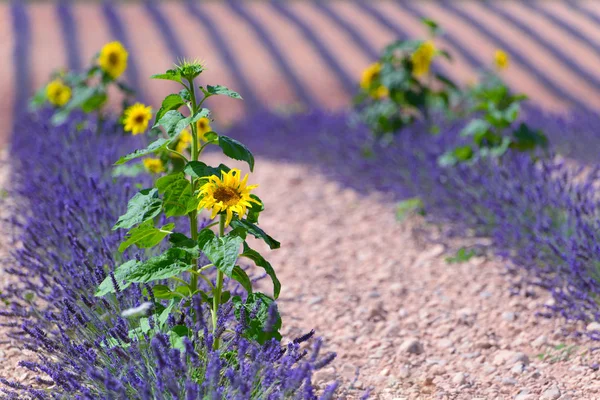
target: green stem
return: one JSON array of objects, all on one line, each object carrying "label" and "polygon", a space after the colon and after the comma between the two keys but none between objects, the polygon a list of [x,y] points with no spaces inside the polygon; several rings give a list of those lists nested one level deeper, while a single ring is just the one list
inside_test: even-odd
[{"label": "green stem", "polygon": [[[213,300],[213,308],[212,312],[213,326],[213,335],[216,333],[217,327],[218,312],[222,293],[224,274],[219,270],[217,270],[217,280]],[[219,236],[224,236],[225,232],[225,215],[220,215],[219,226]],[[219,347],[219,339],[215,337],[213,343],[213,347],[216,351]]]},{"label": "green stem", "polygon": [[[189,213],[190,222],[191,238],[193,241],[197,241],[198,229],[197,210],[194,210]],[[192,137],[192,161],[198,161],[198,147],[197,132],[195,123],[191,123]],[[191,114],[194,115],[196,113],[197,109],[194,86],[192,81],[189,81],[190,86],[189,90],[192,104]],[[198,278],[196,274],[191,274],[190,287],[192,293],[196,292],[198,285]],[[194,271],[197,267],[198,258],[192,258],[192,268]],[[195,190],[195,181],[193,177],[190,177],[190,182],[192,190],[192,194]]]}]

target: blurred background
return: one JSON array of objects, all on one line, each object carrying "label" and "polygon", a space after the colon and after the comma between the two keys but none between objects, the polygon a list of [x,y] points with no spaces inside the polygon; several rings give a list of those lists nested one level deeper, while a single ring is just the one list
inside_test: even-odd
[{"label": "blurred background", "polygon": [[76,1],[0,2],[0,132],[5,143],[13,118],[25,109],[28,97],[48,80],[49,74],[57,68],[82,69],[106,41],[120,40],[131,53],[127,79],[137,89],[141,99],[157,108],[160,97],[170,90],[168,83],[147,80],[151,74],[163,71],[183,57],[204,59],[209,69],[203,76],[204,82],[224,84],[239,92],[247,101],[238,103],[216,98],[211,107],[219,120],[231,121],[248,112],[266,107],[287,110],[321,107],[338,110],[350,104],[362,70],[376,59],[381,49],[392,40],[427,34],[419,19],[426,16],[439,22],[445,32],[438,45],[454,54],[454,61],[439,68],[458,82],[468,83],[476,78],[478,72],[490,65],[496,48],[510,53],[511,65],[503,77],[514,89],[528,94],[537,104],[552,110],[600,106],[600,2],[595,0],[563,1],[396,1],[389,0],[357,1],[327,1],[152,1],[129,2]]}]

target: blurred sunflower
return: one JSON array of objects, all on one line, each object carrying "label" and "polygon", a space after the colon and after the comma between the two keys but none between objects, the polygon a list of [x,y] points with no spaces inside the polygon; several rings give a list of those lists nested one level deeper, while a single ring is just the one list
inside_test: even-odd
[{"label": "blurred sunflower", "polygon": [[426,41],[421,44],[417,49],[411,56],[411,60],[413,65],[413,74],[416,76],[421,76],[427,74],[429,71],[430,66],[436,50],[435,45],[432,41]]},{"label": "blurred sunflower", "polygon": [[126,70],[127,66],[128,53],[121,43],[116,41],[104,45],[99,54],[98,62],[101,69],[108,74],[111,78],[116,79]]},{"label": "blurred sunflower", "polygon": [[200,187],[199,195],[200,201],[198,205],[198,210],[203,209],[212,210],[211,218],[215,218],[220,212],[226,212],[226,217],[225,226],[229,225],[232,219],[234,211],[240,218],[246,214],[247,208],[252,206],[251,203],[261,204],[260,202],[250,196],[250,191],[256,188],[259,185],[253,185],[247,186],[248,173],[240,180],[241,171],[238,169],[231,169],[228,173],[222,171],[222,178],[212,175],[204,185]]},{"label": "blurred sunflower", "polygon": [[180,153],[182,153],[189,147],[192,142],[192,136],[189,130],[185,129],[180,133],[179,137],[175,150]]},{"label": "blurred sunflower", "polygon": [[152,117],[152,110],[150,106],[146,106],[141,103],[136,103],[125,110],[124,114],[124,118],[123,122],[125,131],[131,131],[133,135],[141,134],[147,129],[149,122]]},{"label": "blurred sunflower", "polygon": [[199,119],[196,123],[196,128],[198,136],[198,140],[206,142],[208,141],[205,135],[207,135],[205,134],[212,131],[210,124],[210,120],[206,117],[204,117]]},{"label": "blurred sunflower", "polygon": [[165,171],[165,168],[163,163],[160,159],[156,158],[144,158],[143,163],[144,167],[150,172],[154,174],[157,174]]},{"label": "blurred sunflower", "polygon": [[66,104],[70,100],[71,96],[71,89],[66,85],[59,79],[55,79],[48,84],[46,88],[46,94],[48,101],[52,104],[60,107]]},{"label": "blurred sunflower", "polygon": [[510,58],[508,54],[502,50],[497,50],[495,51],[494,60],[495,64],[498,69],[501,70],[508,68],[510,60]]}]

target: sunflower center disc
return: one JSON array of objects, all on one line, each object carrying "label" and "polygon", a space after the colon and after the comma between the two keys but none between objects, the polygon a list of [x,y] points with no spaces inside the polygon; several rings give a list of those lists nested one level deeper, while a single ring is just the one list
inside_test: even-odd
[{"label": "sunflower center disc", "polygon": [[214,193],[214,198],[219,202],[223,202],[227,206],[235,205],[240,199],[240,195],[234,189],[226,187],[218,187]]}]

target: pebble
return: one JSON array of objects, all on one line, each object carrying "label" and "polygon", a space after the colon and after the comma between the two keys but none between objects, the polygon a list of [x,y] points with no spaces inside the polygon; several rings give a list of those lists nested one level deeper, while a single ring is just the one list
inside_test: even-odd
[{"label": "pebble", "polygon": [[600,323],[598,322],[591,322],[586,326],[586,330],[589,331],[600,331]]},{"label": "pebble", "polygon": [[552,385],[552,386],[545,390],[544,391],[541,396],[540,400],[556,400],[561,396],[561,392],[557,386],[556,385]]},{"label": "pebble", "polygon": [[421,354],[424,352],[424,348],[420,341],[418,339],[414,338],[408,338],[400,345],[399,350],[402,353],[417,354]]},{"label": "pebble", "polygon": [[502,384],[509,386],[513,386],[517,384],[518,383],[517,380],[511,377],[504,377],[506,378],[502,378]]},{"label": "pebble", "polygon": [[400,378],[405,379],[411,376],[410,368],[406,366],[402,366],[399,371],[398,376]]},{"label": "pebble", "polygon": [[334,380],[336,377],[335,371],[334,367],[328,367],[330,368],[325,368],[318,370],[314,373],[314,379],[316,383],[321,384]]},{"label": "pebble", "polygon": [[465,373],[459,372],[452,377],[452,381],[455,385],[459,386],[465,383],[466,379]]},{"label": "pebble", "polygon": [[512,373],[516,375],[518,375],[522,374],[525,370],[525,366],[524,364],[519,362],[520,363],[516,363],[511,370]]},{"label": "pebble", "polygon": [[508,322],[512,322],[516,320],[516,314],[513,312],[506,312],[502,313],[502,319]]},{"label": "pebble", "polygon": [[540,348],[545,345],[546,345],[548,341],[547,336],[543,335],[540,335],[531,343],[532,347],[537,348],[535,349]]}]

